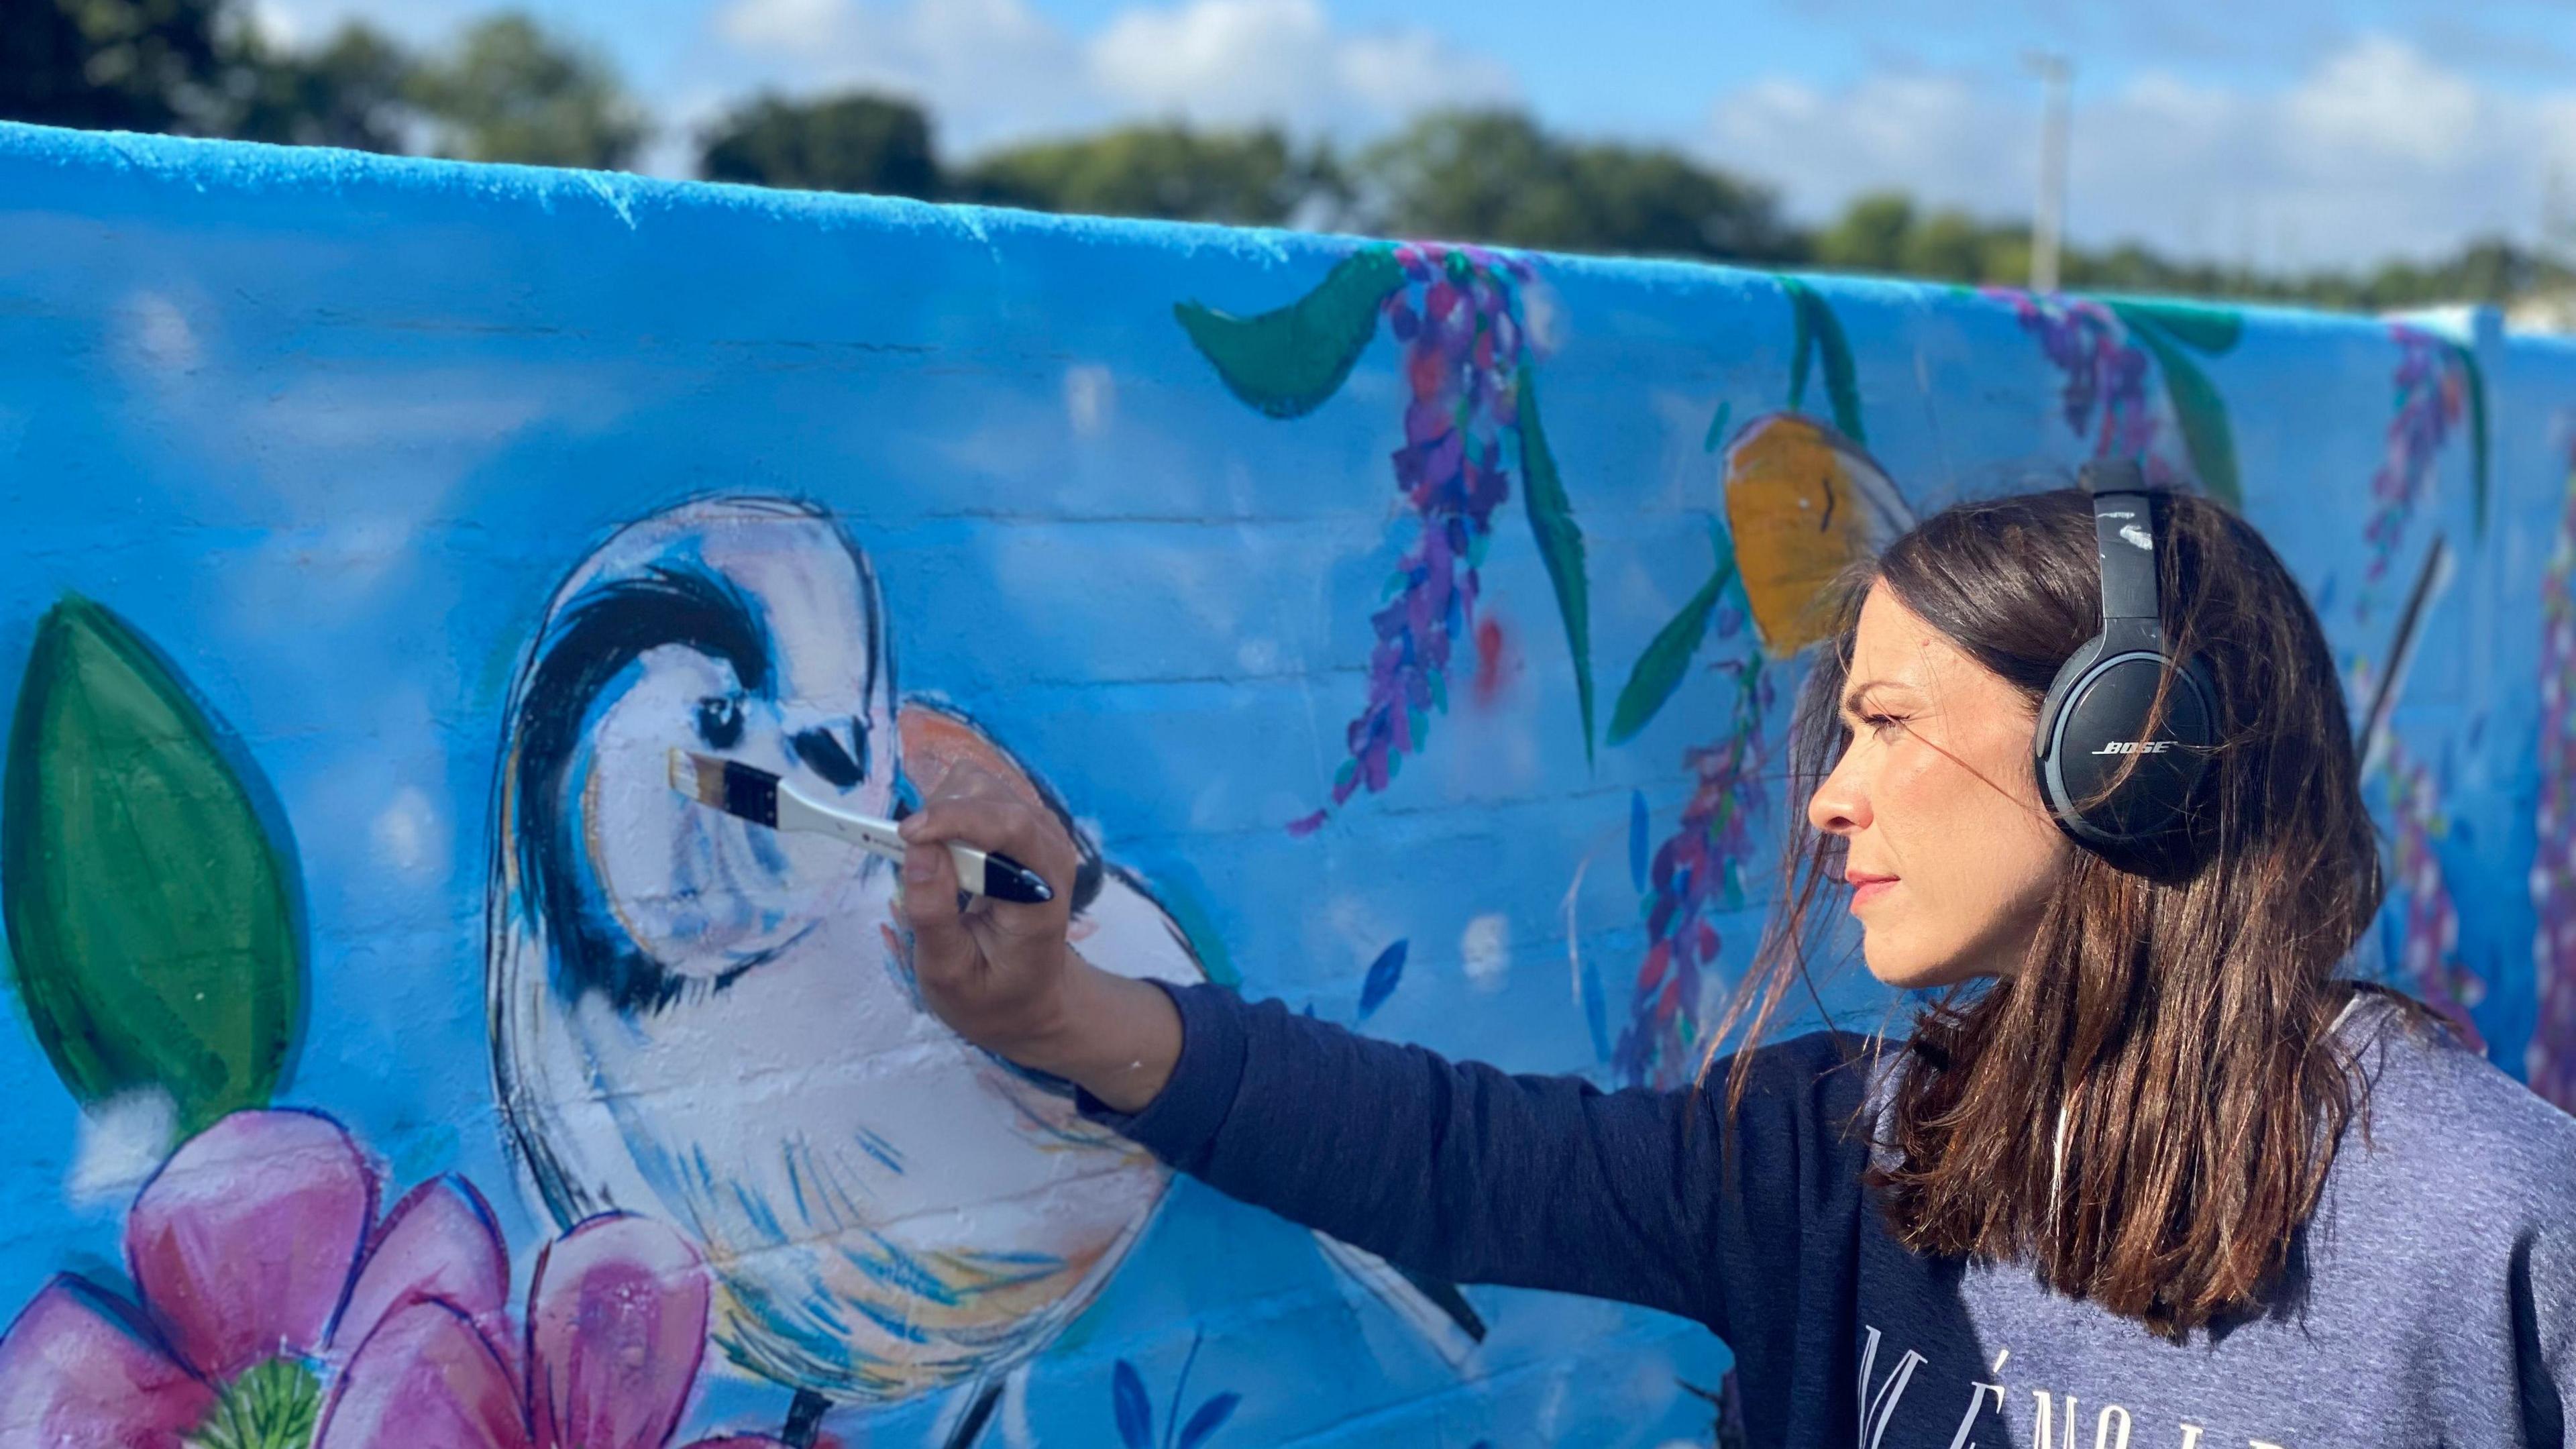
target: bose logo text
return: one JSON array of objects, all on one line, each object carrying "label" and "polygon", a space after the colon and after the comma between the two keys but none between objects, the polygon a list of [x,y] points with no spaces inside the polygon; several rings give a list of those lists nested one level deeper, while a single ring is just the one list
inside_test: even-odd
[{"label": "bose logo text", "polygon": [[2093,753],[2101,755],[2155,754],[2169,750],[2175,742],[2167,740],[2152,741],[2114,741]]}]

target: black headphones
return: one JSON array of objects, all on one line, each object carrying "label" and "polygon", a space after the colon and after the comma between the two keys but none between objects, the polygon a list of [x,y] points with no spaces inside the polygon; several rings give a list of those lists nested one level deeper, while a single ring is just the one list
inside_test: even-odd
[{"label": "black headphones", "polygon": [[[2037,775],[2043,797],[2063,830],[2096,850],[2119,851],[2155,847],[2186,820],[2191,793],[2204,772],[2216,734],[2217,694],[2204,665],[2197,657],[2171,661],[2163,639],[2154,537],[2154,497],[2137,462],[2107,458],[2087,465],[2079,478],[2092,497],[2101,577],[2103,630],[2076,650],[2060,669],[2041,706],[2035,743]],[[2170,666],[2173,680],[2160,729],[2146,727],[2157,690]],[[2131,771],[2107,797],[2102,792],[2134,760]]]}]

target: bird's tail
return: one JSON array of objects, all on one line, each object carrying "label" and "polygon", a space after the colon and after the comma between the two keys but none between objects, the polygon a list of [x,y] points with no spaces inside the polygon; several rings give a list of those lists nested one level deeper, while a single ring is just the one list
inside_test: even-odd
[{"label": "bird's tail", "polygon": [[1369,1252],[1317,1231],[1314,1238],[1327,1259],[1419,1333],[1433,1349],[1455,1369],[1463,1370],[1470,1356],[1487,1335],[1487,1325],[1455,1284],[1400,1268]]}]

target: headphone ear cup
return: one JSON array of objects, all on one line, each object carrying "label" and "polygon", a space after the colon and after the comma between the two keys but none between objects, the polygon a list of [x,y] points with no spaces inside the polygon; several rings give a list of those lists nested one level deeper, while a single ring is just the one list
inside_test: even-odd
[{"label": "headphone ear cup", "polygon": [[2073,832],[2082,815],[2064,789],[2058,762],[2060,723],[2069,697],[2086,676],[2104,649],[2105,639],[2097,634],[2080,646],[2062,665],[2041,703],[2035,737],[2035,765],[2041,797],[2061,825]]},{"label": "headphone ear cup", "polygon": [[2151,843],[2183,822],[2217,734],[2216,695],[2205,667],[2195,658],[2175,669],[2162,727],[2150,733],[2146,725],[2168,662],[2156,652],[2133,649],[2107,653],[2098,637],[2068,661],[2043,704],[2038,762],[2042,794],[2061,826],[2078,840],[2097,847],[2133,847]]}]

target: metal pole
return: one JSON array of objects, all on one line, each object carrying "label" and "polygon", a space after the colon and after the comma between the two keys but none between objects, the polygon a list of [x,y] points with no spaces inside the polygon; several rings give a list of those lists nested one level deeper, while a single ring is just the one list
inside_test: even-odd
[{"label": "metal pole", "polygon": [[2024,57],[2025,66],[2043,80],[2044,109],[2038,194],[2032,232],[2030,288],[2037,293],[2054,293],[2060,286],[2060,257],[2066,198],[2073,62],[2065,56],[2034,51]]}]

